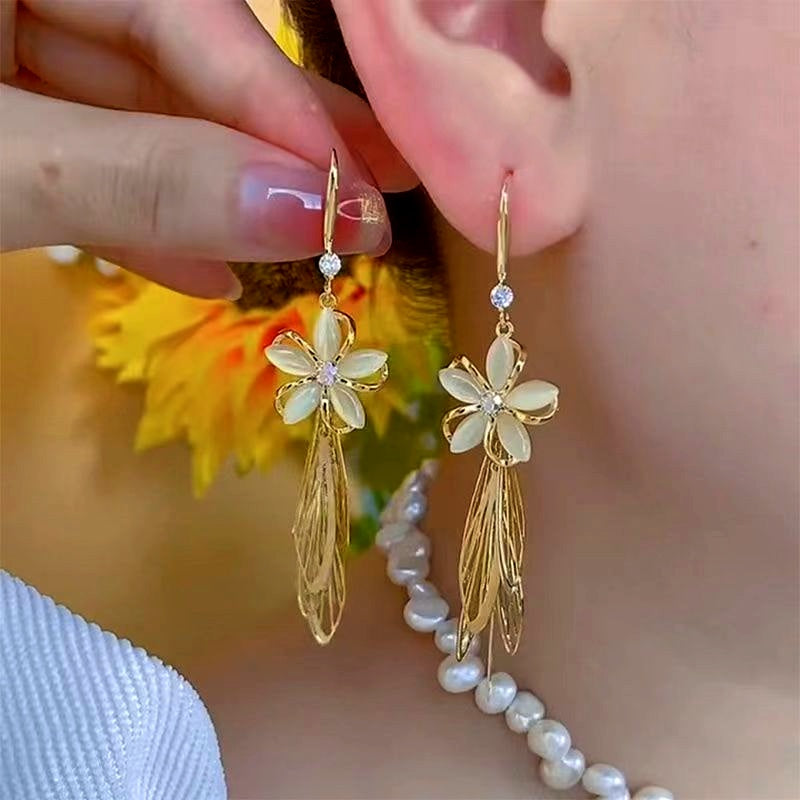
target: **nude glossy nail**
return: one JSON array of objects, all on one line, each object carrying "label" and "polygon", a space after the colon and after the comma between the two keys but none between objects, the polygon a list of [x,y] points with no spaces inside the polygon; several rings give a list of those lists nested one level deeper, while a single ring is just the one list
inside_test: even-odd
[{"label": "nude glossy nail", "polygon": [[[311,257],[322,251],[322,213],[327,177],[326,173],[315,169],[303,170],[270,163],[254,163],[246,166],[239,180],[237,198],[237,209],[243,235],[254,252],[253,258],[269,260],[287,260]],[[338,253],[383,253],[390,239],[388,215],[380,192],[362,181],[348,181],[345,176],[340,182],[334,246]]]}]

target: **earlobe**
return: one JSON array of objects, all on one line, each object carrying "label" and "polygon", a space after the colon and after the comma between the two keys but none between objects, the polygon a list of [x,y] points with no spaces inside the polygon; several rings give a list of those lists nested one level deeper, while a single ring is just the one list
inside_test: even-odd
[{"label": "earlobe", "polygon": [[[450,223],[476,245],[490,251],[494,248],[497,199],[506,173],[513,173],[511,211],[514,255],[540,250],[573,233],[582,221],[588,171],[582,121],[562,70],[567,69],[547,46],[542,34],[543,3],[496,0],[489,4],[459,0],[382,0],[378,3],[355,0],[333,0],[350,54],[378,119]],[[491,6],[491,17],[481,16]]]}]

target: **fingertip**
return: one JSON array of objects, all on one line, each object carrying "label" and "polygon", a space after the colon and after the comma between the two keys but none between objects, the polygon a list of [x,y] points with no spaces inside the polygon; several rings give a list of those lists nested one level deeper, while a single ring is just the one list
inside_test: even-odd
[{"label": "fingertip", "polygon": [[392,242],[392,234],[391,229],[388,225],[380,242],[372,255],[378,256],[379,257],[385,255],[390,250]]},{"label": "fingertip", "polygon": [[240,280],[229,270],[231,281],[230,285],[223,295],[224,299],[234,302],[240,299],[243,293],[243,287]]},{"label": "fingertip", "polygon": [[123,267],[167,288],[187,295],[204,299],[225,299],[233,302],[241,298],[243,289],[241,283],[226,262],[200,259],[173,254],[168,252],[125,248],[92,248],[91,252],[98,257]]},{"label": "fingertip", "polygon": [[242,283],[225,262],[214,262],[184,259],[179,259],[170,270],[162,270],[151,276],[153,280],[182,293],[192,296],[208,299],[222,299],[234,302],[241,298],[243,291]]}]

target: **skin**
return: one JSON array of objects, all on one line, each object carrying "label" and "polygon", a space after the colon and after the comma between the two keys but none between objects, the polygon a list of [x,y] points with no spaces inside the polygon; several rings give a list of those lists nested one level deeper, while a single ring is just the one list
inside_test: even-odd
[{"label": "skin", "polygon": [[[504,3],[509,22],[496,21],[505,58],[474,38],[489,25],[457,26],[460,4],[440,3],[437,12],[392,0],[371,4],[339,0],[336,13],[378,119],[441,209],[441,244],[452,287],[452,337],[456,347],[481,364],[496,319],[485,297],[494,280],[492,250],[498,186],[511,167],[516,336],[530,354],[526,375],[551,380],[562,388],[562,411],[534,436],[534,462],[519,469],[528,515],[525,635],[518,655],[497,662],[544,699],[551,715],[565,722],[588,759],[619,764],[633,786],[657,781],[684,798],[790,799],[798,795],[798,453],[798,135],[797,10],[792,2],[596,2]],[[540,785],[523,741],[476,711],[469,697],[449,698],[434,682],[438,655],[428,640],[402,625],[403,594],[384,579],[382,557],[369,553],[350,568],[346,617],[331,647],[315,647],[290,601],[275,620],[213,637],[204,656],[186,657],[182,665],[209,705],[219,732],[231,797],[564,798]],[[461,525],[480,461],[476,454],[445,457],[425,527],[435,543],[434,579],[456,608],[456,567]],[[572,81],[568,95],[544,87],[554,58],[566,65]],[[516,105],[499,88],[517,86]],[[460,79],[473,61],[481,68]]]},{"label": "skin", "polygon": [[57,2],[52,0],[3,1],[0,177],[3,196],[16,199],[1,206],[2,250],[72,242],[174,288],[193,295],[237,298],[242,289],[224,261],[278,261],[310,257],[320,250],[318,225],[309,223],[307,211],[321,208],[332,146],[338,150],[341,172],[339,231],[343,252],[385,252],[391,240],[386,212],[375,184],[387,191],[410,188],[416,180],[378,126],[368,106],[357,97],[294,66],[267,35],[246,4],[237,0],[183,0],[167,3],[139,0]]},{"label": "skin", "polygon": [[[516,335],[531,356],[526,373],[561,385],[562,412],[534,436],[534,463],[519,468],[528,513],[527,604],[524,641],[517,656],[497,661],[544,698],[552,716],[565,721],[587,758],[620,765],[634,787],[657,781],[685,798],[791,798],[798,792],[798,557],[798,301],[797,12],[787,3],[553,3],[544,14],[545,36],[570,69],[573,90],[543,117],[569,120],[570,148],[527,152],[531,164],[575,182],[559,190],[564,216],[553,223],[531,212],[524,170],[512,182],[512,238],[545,241],[562,226],[575,225],[567,240],[511,265]],[[381,578],[381,559],[368,558],[351,571],[347,620],[334,647],[318,654],[288,619],[262,644],[248,644],[201,680],[222,736],[232,790],[240,796],[399,797],[550,797],[534,778],[533,761],[502,726],[481,718],[467,700],[444,697],[432,678],[437,658],[426,638],[400,632],[401,596]],[[471,237],[482,245],[490,236],[495,217],[482,211],[483,166],[476,160],[475,198],[464,198],[473,176],[446,180],[432,167],[438,142],[419,133],[440,123],[436,116],[405,122],[379,92],[396,93],[372,48],[388,49],[388,60],[416,47],[419,107],[451,79],[441,61],[418,44],[440,21],[417,16],[419,39],[412,48],[393,26],[408,8],[398,2],[365,6],[343,1],[336,5],[346,38],[379,119],[456,226],[472,221]],[[453,342],[481,364],[495,323],[485,296],[493,282],[493,264],[442,221],[442,241],[452,284]],[[434,577],[454,606],[460,528],[480,460],[476,454],[445,458],[427,526],[435,545]],[[465,115],[462,147],[475,137],[484,151],[519,141],[502,116],[478,133]],[[442,94],[442,114],[454,114],[463,98]],[[425,89],[427,63],[435,64],[437,85]],[[344,719],[359,727],[352,736],[340,736]]]}]

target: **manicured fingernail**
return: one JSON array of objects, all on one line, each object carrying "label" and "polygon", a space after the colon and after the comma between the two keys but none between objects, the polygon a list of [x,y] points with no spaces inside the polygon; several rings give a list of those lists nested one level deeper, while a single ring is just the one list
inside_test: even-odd
[{"label": "manicured fingernail", "polygon": [[391,247],[392,243],[392,236],[391,227],[387,226],[387,228],[383,239],[377,250],[376,255],[383,255],[388,252]]},{"label": "manicured fingernail", "polygon": [[230,272],[231,280],[231,284],[229,289],[224,293],[224,298],[230,301],[235,302],[241,298],[243,291],[242,285],[237,276]]},{"label": "manicured fingernail", "polygon": [[[268,260],[288,260],[310,257],[322,251],[322,212],[327,181],[327,173],[311,168],[304,170],[277,164],[258,163],[248,165],[239,180],[238,207],[243,235],[257,252],[254,256]],[[340,253],[378,253],[390,234],[388,216],[380,191],[360,180],[347,180],[345,175],[340,181],[337,216],[334,234],[334,249]]]}]

